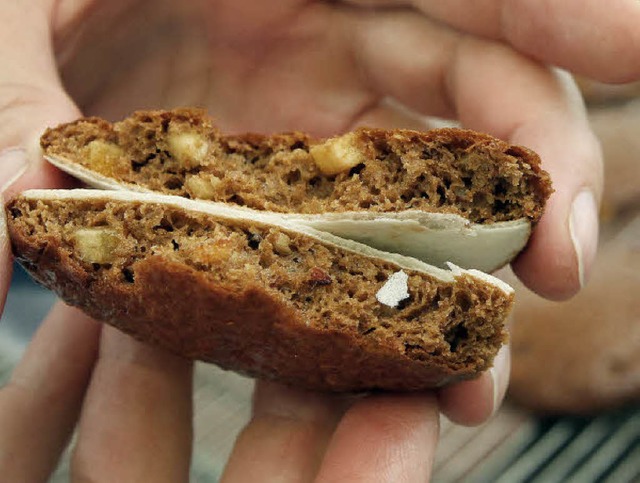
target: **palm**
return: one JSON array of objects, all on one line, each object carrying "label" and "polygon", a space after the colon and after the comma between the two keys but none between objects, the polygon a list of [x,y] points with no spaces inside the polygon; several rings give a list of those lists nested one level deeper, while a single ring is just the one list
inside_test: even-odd
[{"label": "palm", "polygon": [[[370,90],[348,44],[346,33],[335,20],[342,15],[336,8],[323,4],[288,1],[269,2],[263,13],[252,1],[239,2],[225,0],[202,6],[192,1],[187,7],[176,2],[136,2],[116,13],[111,12],[106,23],[102,12],[83,18],[82,42],[73,42],[82,46],[67,55],[62,67],[63,77],[69,90],[85,112],[116,119],[135,109],[197,105],[206,107],[226,129],[267,131],[301,129],[320,134],[328,134],[349,128],[378,104],[379,95]],[[67,34],[59,41],[58,52],[70,50],[71,36]],[[143,32],[140,28],[142,18],[146,26]]]}]

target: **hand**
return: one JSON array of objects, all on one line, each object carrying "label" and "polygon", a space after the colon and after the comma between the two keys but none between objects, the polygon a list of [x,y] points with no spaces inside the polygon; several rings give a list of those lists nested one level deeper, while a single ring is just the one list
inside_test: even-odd
[{"label": "hand", "polygon": [[[601,190],[601,161],[598,145],[588,126],[580,97],[570,77],[543,64],[550,63],[606,81],[625,81],[640,77],[640,6],[631,0],[611,2],[583,1],[444,2],[391,0],[338,2],[220,0],[207,2],[127,1],[102,2],[87,0],[57,2],[41,0],[30,2],[4,2],[0,7],[3,28],[0,32],[0,148],[16,147],[0,155],[0,173],[5,198],[29,186],[67,186],[70,181],[42,162],[33,146],[42,129],[87,113],[119,118],[135,108],[206,105],[226,130],[307,130],[322,136],[363,124],[425,128],[427,114],[455,119],[465,125],[535,149],[552,175],[556,192],[526,251],[513,266],[526,285],[546,296],[561,299],[576,292],[588,274],[597,244],[597,206]],[[0,470],[18,480],[39,479],[49,471],[82,410],[73,468],[77,476],[125,481],[139,474],[152,481],[186,479],[190,448],[190,364],[100,327],[73,309],[59,307],[46,319],[9,385],[0,391]],[[294,480],[317,474],[319,479],[408,480],[427,479],[436,441],[438,408],[462,423],[477,423],[488,417],[504,395],[507,363],[504,355],[490,374],[431,394],[408,396],[376,396],[347,403],[324,396],[304,394],[264,384],[257,387],[254,417],[241,436],[227,468],[228,481],[258,474],[263,479],[284,472]],[[4,295],[10,279],[7,239],[0,242],[3,266],[0,291]],[[57,78],[61,72],[68,94]]]}]

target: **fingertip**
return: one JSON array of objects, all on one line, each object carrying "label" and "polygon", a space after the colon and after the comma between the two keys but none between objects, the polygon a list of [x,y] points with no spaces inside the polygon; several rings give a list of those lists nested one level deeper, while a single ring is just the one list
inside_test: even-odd
[{"label": "fingertip", "polygon": [[573,297],[588,282],[596,256],[599,230],[598,207],[595,194],[591,188],[585,187],[577,189],[575,193],[558,193],[549,201],[546,212],[536,228],[525,251],[512,263],[513,271],[528,288],[547,299],[561,301]]},{"label": "fingertip", "polygon": [[547,299],[559,301],[568,299],[577,293],[587,282],[595,258],[598,240],[598,208],[602,193],[603,179],[602,151],[598,140],[585,119],[580,116],[574,120],[561,115],[523,126],[514,134],[512,142],[528,146],[540,155],[544,168],[551,176],[554,192],[546,203],[544,215],[536,225],[526,248],[512,264],[514,272],[528,288]]},{"label": "fingertip", "polygon": [[237,438],[233,450],[225,468],[221,481],[270,481],[276,478],[287,479],[283,475],[289,476],[292,481],[311,481],[318,469],[328,442],[341,416],[346,408],[348,397],[302,390],[268,381],[256,381],[253,399],[253,408],[252,417]]},{"label": "fingertip", "polygon": [[526,249],[512,264],[513,271],[526,287],[544,298],[555,301],[560,301],[568,299],[575,295],[580,290],[579,270],[575,261],[576,256],[572,246],[561,237],[557,237],[547,233],[541,234],[537,230],[532,236]]},{"label": "fingertip", "polygon": [[334,425],[352,401],[351,397],[330,394],[326,394],[298,389],[273,382],[257,380],[255,384],[255,388],[253,396],[253,417],[274,416],[280,418],[295,420],[302,422],[317,423],[322,423],[328,426]]},{"label": "fingertip", "polygon": [[465,426],[476,426],[484,422],[493,413],[494,389],[492,376],[489,372],[485,372],[475,379],[461,382],[442,389],[438,394],[438,400],[441,412],[452,422]]},{"label": "fingertip", "polygon": [[441,412],[454,423],[466,426],[476,426],[484,423],[498,410],[505,396],[508,384],[510,369],[510,349],[505,345],[500,350],[496,356],[492,367],[475,379],[461,382],[451,386],[441,389],[438,394],[438,400]]},{"label": "fingertip", "polygon": [[492,378],[493,400],[493,405],[492,412],[489,416],[490,419],[499,409],[505,397],[509,383],[511,368],[511,351],[509,345],[504,345],[500,350],[494,360],[493,366],[490,370],[490,374]]}]

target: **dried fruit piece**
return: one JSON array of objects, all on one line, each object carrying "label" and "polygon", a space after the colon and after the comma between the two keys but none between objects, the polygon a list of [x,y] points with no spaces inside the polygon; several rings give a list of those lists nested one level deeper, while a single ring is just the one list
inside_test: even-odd
[{"label": "dried fruit piece", "polygon": [[313,267],[309,273],[309,281],[313,286],[322,285],[328,285],[332,283],[332,280],[329,274],[328,275],[325,271],[318,267]]}]

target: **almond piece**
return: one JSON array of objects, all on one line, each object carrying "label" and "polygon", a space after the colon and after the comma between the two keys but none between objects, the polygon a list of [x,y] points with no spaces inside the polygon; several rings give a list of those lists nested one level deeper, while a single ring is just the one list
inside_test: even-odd
[{"label": "almond piece", "polygon": [[277,254],[284,256],[288,255],[292,253],[290,246],[291,240],[286,234],[282,233],[277,233],[274,238],[272,243],[275,251]]},{"label": "almond piece", "polygon": [[119,241],[117,233],[110,229],[98,227],[99,228],[87,228],[79,229],[74,233],[73,238],[78,255],[83,261],[91,263],[104,264],[113,262],[115,258],[115,251]]},{"label": "almond piece", "polygon": [[214,199],[217,192],[217,187],[222,182],[219,178],[211,174],[201,174],[197,175],[190,175],[186,177],[184,187],[191,197],[197,199]]},{"label": "almond piece", "polygon": [[199,133],[194,131],[178,131],[170,129],[167,138],[167,143],[169,152],[173,158],[177,160],[180,164],[186,168],[192,168],[201,165],[207,155],[209,148],[209,143],[205,137]]},{"label": "almond piece", "polygon": [[357,165],[365,162],[365,157],[355,144],[355,133],[348,133],[348,134],[326,140],[324,143],[311,146],[310,153],[315,163],[323,174],[329,176],[338,174],[347,171]]},{"label": "almond piece", "polygon": [[121,166],[118,162],[125,157],[125,153],[122,148],[114,144],[101,139],[95,139],[87,144],[85,148],[86,152],[85,159],[89,167],[108,176],[113,176],[122,172]]}]

